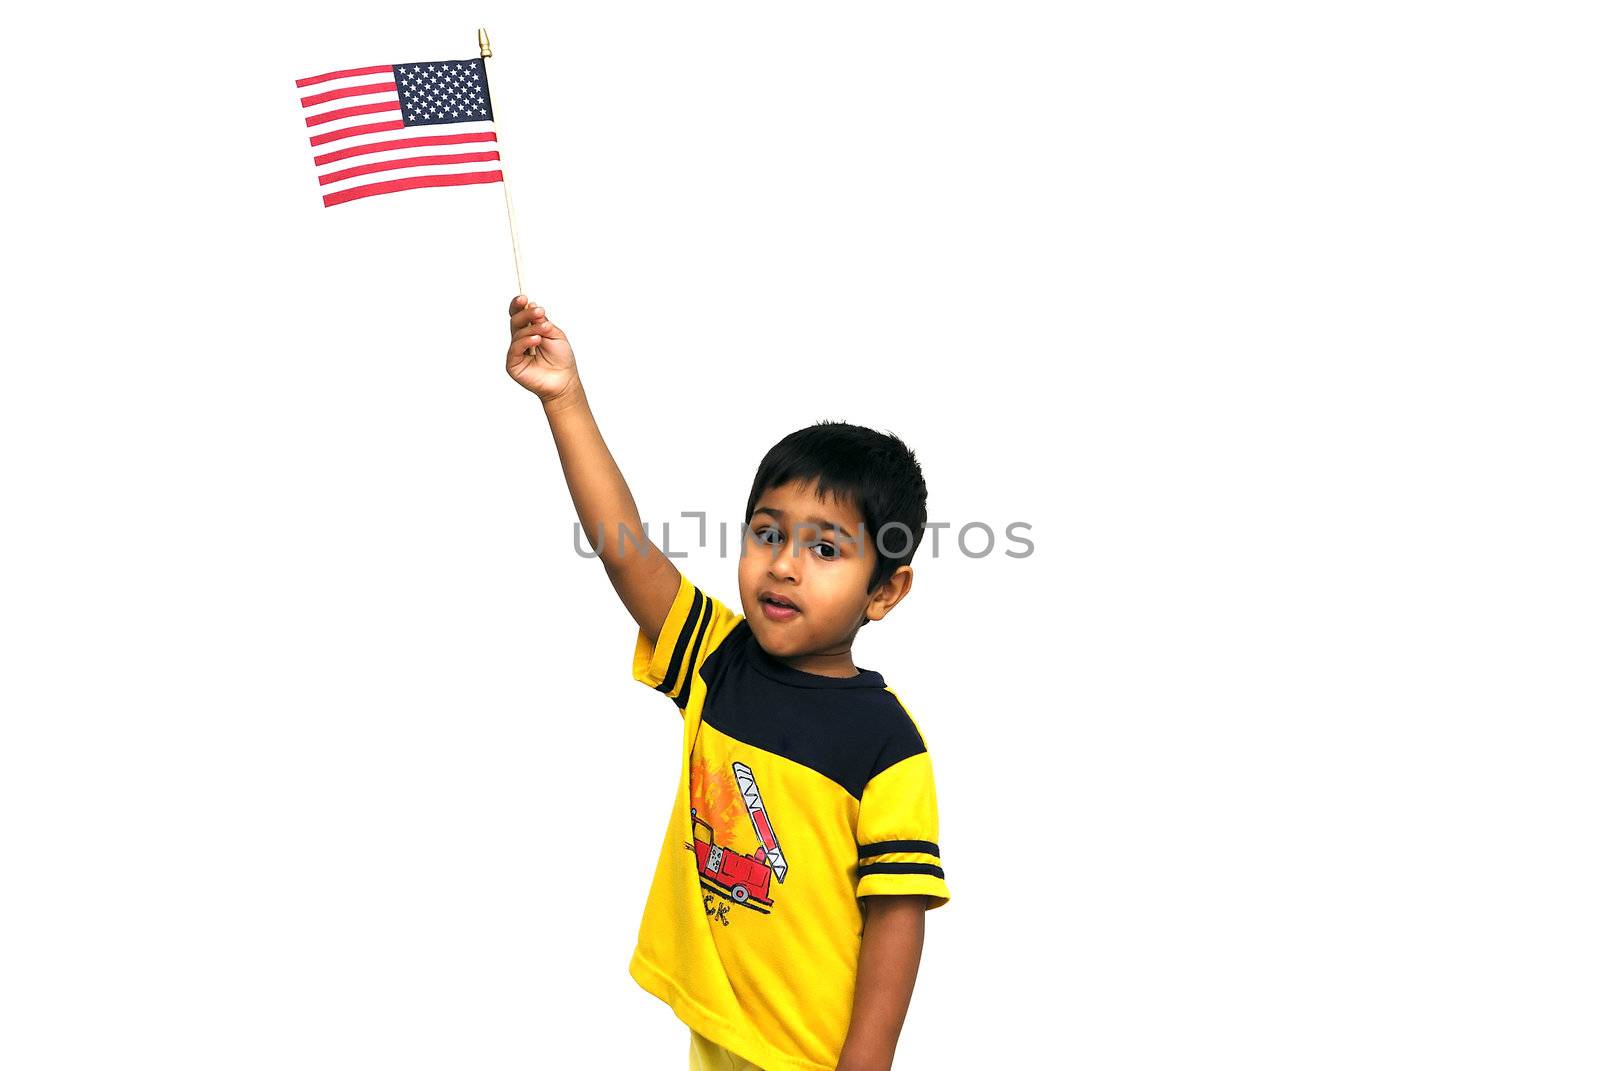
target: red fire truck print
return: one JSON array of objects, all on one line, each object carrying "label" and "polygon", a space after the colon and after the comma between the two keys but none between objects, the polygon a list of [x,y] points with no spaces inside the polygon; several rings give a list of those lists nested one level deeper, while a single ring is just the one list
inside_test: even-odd
[{"label": "red fire truck print", "polygon": [[699,816],[697,809],[691,808],[694,840],[692,846],[696,856],[703,889],[763,914],[769,914],[773,905],[770,880],[775,876],[780,884],[784,881],[788,868],[751,769],[743,763],[733,762],[732,769],[759,843],[753,855],[745,855],[724,844],[717,844],[713,825]]}]

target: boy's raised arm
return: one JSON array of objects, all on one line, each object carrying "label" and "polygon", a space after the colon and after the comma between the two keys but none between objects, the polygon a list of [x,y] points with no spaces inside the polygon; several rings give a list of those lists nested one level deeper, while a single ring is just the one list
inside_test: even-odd
[{"label": "boy's raised arm", "polygon": [[[651,642],[659,636],[680,586],[680,571],[645,535],[634,499],[599,430],[578,375],[573,351],[565,334],[547,318],[545,310],[519,294],[510,304],[511,344],[507,353],[507,374],[541,399],[580,522],[592,547],[600,547],[599,556],[620,599]],[[619,536],[619,526],[627,531],[626,539]]]}]

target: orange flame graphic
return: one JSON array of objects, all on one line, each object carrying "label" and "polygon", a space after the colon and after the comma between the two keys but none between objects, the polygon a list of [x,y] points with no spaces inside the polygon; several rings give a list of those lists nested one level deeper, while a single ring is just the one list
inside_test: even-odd
[{"label": "orange flame graphic", "polygon": [[749,830],[749,822],[743,821],[746,809],[734,778],[728,771],[720,769],[711,770],[703,759],[696,759],[691,767],[690,778],[691,804],[701,818],[710,823],[714,829],[717,842],[741,850],[734,842],[736,834],[742,829]]}]

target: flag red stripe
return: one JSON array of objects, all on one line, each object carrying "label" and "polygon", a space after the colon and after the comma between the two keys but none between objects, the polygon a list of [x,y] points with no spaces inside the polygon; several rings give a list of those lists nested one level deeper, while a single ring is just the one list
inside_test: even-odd
[{"label": "flag red stripe", "polygon": [[500,159],[497,151],[460,154],[410,157],[361,165],[321,176],[318,182],[323,185],[377,172],[424,165],[481,162]]},{"label": "flag red stripe", "polygon": [[397,85],[393,80],[346,87],[311,96],[301,98],[302,106],[307,107],[346,97],[364,95],[376,92],[390,91],[397,92]]},{"label": "flag red stripe", "polygon": [[388,122],[348,127],[331,132],[314,136],[309,139],[311,146],[315,147],[348,137],[362,134],[404,129],[404,122],[399,119]]},{"label": "flag red stripe", "polygon": [[331,206],[357,199],[411,189],[436,186],[450,186],[503,181],[502,171],[497,171],[462,174],[421,176],[392,180],[324,195],[325,206]]},{"label": "flag red stripe", "polygon": [[354,69],[340,70],[316,76],[295,80],[298,88],[336,79],[382,73],[393,75],[393,66],[387,64]]},{"label": "flag red stripe", "polygon": [[455,135],[425,136],[385,142],[369,143],[346,148],[314,157],[314,164],[318,166],[369,153],[433,145],[446,145],[497,140],[494,131]]},{"label": "flag red stripe", "polygon": [[305,121],[308,127],[324,124],[332,120],[387,111],[401,111],[400,102],[396,99],[391,101],[381,101],[376,103],[339,109],[307,117]]}]

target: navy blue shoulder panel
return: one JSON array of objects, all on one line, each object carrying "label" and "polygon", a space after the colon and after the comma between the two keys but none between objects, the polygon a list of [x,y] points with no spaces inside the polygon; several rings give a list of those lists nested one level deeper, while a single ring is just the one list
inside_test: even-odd
[{"label": "navy blue shoulder panel", "polygon": [[702,664],[701,675],[707,686],[702,720],[724,734],[803,765],[831,779],[858,801],[869,781],[881,771],[926,749],[923,739],[897,698],[885,688],[812,688],[787,685],[757,671],[750,663],[754,639],[747,622],[742,622]]}]

